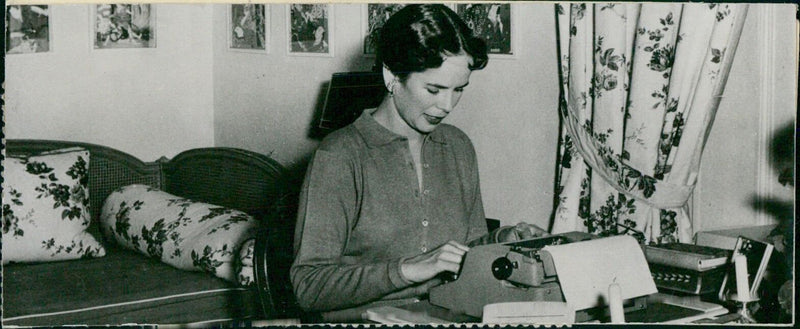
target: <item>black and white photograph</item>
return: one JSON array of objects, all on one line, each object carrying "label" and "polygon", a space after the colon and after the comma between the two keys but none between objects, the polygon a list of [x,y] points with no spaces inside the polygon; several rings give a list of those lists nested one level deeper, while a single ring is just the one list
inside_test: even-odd
[{"label": "black and white photograph", "polygon": [[50,52],[50,23],[48,9],[48,5],[10,5],[6,7],[6,16],[5,41],[6,54],[22,54]]},{"label": "black and white photograph", "polygon": [[458,14],[473,31],[477,35],[486,40],[489,49],[489,53],[493,55],[510,56],[514,56],[514,43],[512,37],[512,3],[471,3],[469,4],[456,4],[454,5]]},{"label": "black and white photograph", "polygon": [[231,50],[236,51],[269,53],[269,45],[270,7],[266,4],[232,4],[230,7],[230,29],[228,34],[229,40],[229,46]]},{"label": "black and white photograph", "polygon": [[332,19],[332,5],[328,4],[287,4],[287,24],[289,32],[289,43],[288,50],[289,54],[297,55],[316,56],[325,56],[332,57],[333,53],[332,42],[333,44]]},{"label": "black and white photograph", "polygon": [[156,48],[156,36],[155,11],[152,4],[100,4],[94,6],[93,35],[93,49],[124,48]]},{"label": "black and white photograph", "polygon": [[458,327],[642,326],[790,328],[796,326],[795,203],[798,78],[798,6],[790,3],[616,2],[257,2],[24,4],[14,0],[7,7],[3,94],[2,208],[2,327],[80,327],[155,326],[195,328],[304,326],[333,327],[408,325]]},{"label": "black and white photograph", "polygon": [[364,55],[370,56],[374,56],[376,51],[375,49],[379,30],[390,16],[403,7],[406,4],[393,3],[369,3],[364,5],[363,23],[364,39],[364,45],[363,49]]}]

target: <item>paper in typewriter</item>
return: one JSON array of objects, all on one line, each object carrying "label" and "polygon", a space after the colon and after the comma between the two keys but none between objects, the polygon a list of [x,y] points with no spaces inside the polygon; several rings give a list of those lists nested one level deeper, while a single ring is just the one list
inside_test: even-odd
[{"label": "paper in typewriter", "polygon": [[635,239],[629,236],[616,236],[611,237],[568,244],[547,246],[542,248],[551,254],[565,300],[576,310],[580,310],[600,306],[606,306],[608,298],[608,286],[614,282],[620,285],[623,300],[658,292],[651,276],[644,254]]}]

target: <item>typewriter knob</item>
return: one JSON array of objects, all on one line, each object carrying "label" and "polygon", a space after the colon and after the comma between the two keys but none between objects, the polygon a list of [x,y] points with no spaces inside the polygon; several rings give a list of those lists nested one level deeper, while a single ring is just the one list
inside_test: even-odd
[{"label": "typewriter knob", "polygon": [[506,257],[500,257],[493,261],[492,266],[492,273],[495,278],[499,280],[504,280],[510,277],[513,271],[513,263]]}]

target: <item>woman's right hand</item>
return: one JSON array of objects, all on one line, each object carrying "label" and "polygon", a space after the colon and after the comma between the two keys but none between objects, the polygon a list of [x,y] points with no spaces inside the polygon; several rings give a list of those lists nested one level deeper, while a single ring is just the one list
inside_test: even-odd
[{"label": "woman's right hand", "polygon": [[415,283],[427,281],[433,278],[440,273],[447,272],[458,273],[464,256],[469,249],[468,247],[454,241],[450,241],[433,250],[407,259],[401,263],[400,268],[402,275],[408,280]]}]

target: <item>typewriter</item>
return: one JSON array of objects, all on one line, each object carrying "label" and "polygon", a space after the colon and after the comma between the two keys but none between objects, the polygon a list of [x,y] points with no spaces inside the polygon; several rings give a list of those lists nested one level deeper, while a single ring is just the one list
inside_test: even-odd
[{"label": "typewriter", "polygon": [[[481,317],[485,305],[494,303],[534,301],[565,301],[572,304],[576,312],[576,322],[588,321],[607,316],[607,305],[594,305],[605,296],[611,278],[626,282],[623,289],[625,293],[625,312],[646,309],[646,296],[656,292],[641,249],[636,240],[628,236],[604,238],[581,232],[570,232],[508,243],[491,244],[472,247],[466,255],[456,279],[430,289],[429,300],[431,304],[474,317]],[[598,255],[613,255],[622,249],[639,257],[622,257],[604,256],[608,261],[597,266]],[[572,284],[571,295],[566,293],[565,284]],[[584,271],[576,270],[570,264],[587,267]],[[586,296],[575,297],[575,289]],[[559,276],[559,261],[564,272]],[[587,282],[599,278],[601,281]],[[584,289],[592,286],[596,289]],[[558,254],[559,260],[554,259]]]}]

